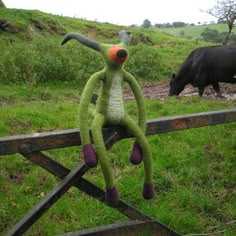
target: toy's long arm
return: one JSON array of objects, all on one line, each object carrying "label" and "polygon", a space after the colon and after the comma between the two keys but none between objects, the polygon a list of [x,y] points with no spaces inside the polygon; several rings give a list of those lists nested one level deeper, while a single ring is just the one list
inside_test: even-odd
[{"label": "toy's long arm", "polygon": [[89,104],[90,104],[93,92],[95,87],[99,81],[103,79],[105,75],[104,71],[100,71],[91,76],[87,83],[82,95],[80,103],[79,112],[79,123],[81,135],[82,143],[83,145],[91,143],[89,133],[88,111]]},{"label": "toy's long arm", "polygon": [[138,124],[139,126],[145,134],[146,128],[146,111],[144,102],[144,98],[140,87],[138,83],[134,77],[129,73],[125,71],[124,72],[124,79],[129,85],[133,93],[137,104],[138,112]]},{"label": "toy's long arm", "polygon": [[[134,124],[131,119],[127,118],[126,119],[127,126],[131,128],[136,135],[136,141],[134,144],[130,158],[131,163],[135,164],[139,164],[143,159],[145,175],[145,179],[143,187],[143,196],[145,199],[149,199],[153,198],[155,193],[154,188],[153,180],[152,163],[153,162],[151,150],[145,137],[146,125],[146,111],[144,102],[144,98],[140,87],[135,78],[128,72],[124,71],[124,79],[130,86],[135,97],[138,109],[138,123],[139,127]],[[142,132],[139,131],[144,131]]]},{"label": "toy's long arm", "polygon": [[84,36],[78,33],[74,33],[72,32],[65,35],[65,37],[63,39],[61,43],[61,45],[63,45],[69,41],[69,40],[74,39],[78,41],[82,44],[93,49],[97,51],[100,51],[101,47],[100,49],[100,43],[99,43]]}]

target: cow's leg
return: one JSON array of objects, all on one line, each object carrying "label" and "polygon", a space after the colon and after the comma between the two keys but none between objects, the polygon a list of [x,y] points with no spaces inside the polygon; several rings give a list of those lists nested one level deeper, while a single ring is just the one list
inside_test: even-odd
[{"label": "cow's leg", "polygon": [[205,87],[198,87],[198,92],[200,97],[201,96],[202,97],[203,96],[204,88]]},{"label": "cow's leg", "polygon": [[219,86],[219,83],[217,82],[213,82],[215,83],[212,83],[213,88],[215,91],[217,95],[217,97],[223,97],[221,94]]}]

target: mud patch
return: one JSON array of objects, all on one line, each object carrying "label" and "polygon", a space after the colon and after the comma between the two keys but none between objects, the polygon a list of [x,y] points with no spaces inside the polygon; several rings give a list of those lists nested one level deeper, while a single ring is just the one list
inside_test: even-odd
[{"label": "mud patch", "polygon": [[15,183],[16,184],[20,184],[24,181],[25,175],[24,174],[19,172],[15,172],[14,174],[9,174],[9,180]]},{"label": "mud patch", "polygon": [[[164,82],[157,82],[143,83],[141,86],[144,96],[147,99],[165,99],[168,97],[169,89],[169,80],[165,80]],[[222,99],[232,100],[236,99],[236,84],[232,84],[220,83],[220,90],[222,95]],[[198,93],[198,89],[190,85],[187,85],[183,91],[179,94],[179,97],[188,96],[199,96]],[[209,87],[206,87],[204,92],[203,97],[209,99],[219,99],[216,95],[215,91],[213,90],[212,86],[207,86]],[[129,88],[124,90],[124,99],[128,100],[133,99],[134,99],[134,97],[130,89]]]}]

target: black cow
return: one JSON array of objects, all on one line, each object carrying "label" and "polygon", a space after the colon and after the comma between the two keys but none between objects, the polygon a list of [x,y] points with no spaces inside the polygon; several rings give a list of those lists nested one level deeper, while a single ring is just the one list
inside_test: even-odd
[{"label": "black cow", "polygon": [[216,92],[218,96],[221,96],[219,86],[219,82],[232,83],[236,83],[236,44],[231,46],[213,46],[201,47],[193,50],[181,66],[177,75],[173,74],[171,79],[170,84],[169,96],[178,95],[184,88],[188,84],[198,88],[199,95],[202,96],[204,91],[205,87],[211,84]]}]

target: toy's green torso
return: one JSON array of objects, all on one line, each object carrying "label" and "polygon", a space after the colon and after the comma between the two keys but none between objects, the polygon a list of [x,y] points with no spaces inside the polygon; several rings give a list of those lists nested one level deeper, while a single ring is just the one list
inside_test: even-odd
[{"label": "toy's green torso", "polygon": [[122,84],[122,79],[119,75],[115,75],[115,76],[113,79],[112,84],[109,91],[110,96],[109,98],[107,112],[107,117],[108,121],[113,122],[117,122],[115,121],[119,120],[124,117],[125,113],[123,101]]},{"label": "toy's green torso", "polygon": [[100,98],[98,102],[97,111],[103,114],[105,114],[106,122],[106,123],[111,124],[118,124],[120,121],[125,115],[125,110],[123,100],[123,93],[122,89],[123,81],[123,75],[122,70],[115,71],[117,72],[112,71],[112,73],[106,72],[106,77],[104,81],[102,82],[104,83],[101,91]]}]

